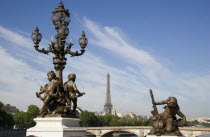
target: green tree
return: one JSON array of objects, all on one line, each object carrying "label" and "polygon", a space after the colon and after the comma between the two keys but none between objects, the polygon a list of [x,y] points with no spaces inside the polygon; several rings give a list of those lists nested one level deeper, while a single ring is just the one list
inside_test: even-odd
[{"label": "green tree", "polygon": [[24,118],[25,120],[24,116],[25,112],[18,112],[14,115],[13,119],[14,117],[14,122],[16,126],[16,128],[25,128],[26,127],[25,124],[24,120],[25,122]]},{"label": "green tree", "polygon": [[202,126],[206,127],[210,127],[210,123],[201,123]]},{"label": "green tree", "polygon": [[34,119],[33,114],[32,116],[29,112],[25,112],[23,116],[24,118],[24,122],[25,128],[29,128],[35,126],[36,123],[34,123],[36,122],[32,120]]},{"label": "green tree", "polygon": [[103,116],[104,118],[103,119],[103,123],[102,121],[103,125],[104,126],[110,126],[111,121],[112,119],[112,115],[107,114]]},{"label": "green tree", "polygon": [[138,119],[134,119],[133,124],[133,126],[140,126],[140,123]]},{"label": "green tree", "polygon": [[124,118],[120,118],[118,121],[118,126],[126,126],[126,119]]},{"label": "green tree", "polygon": [[13,117],[14,116],[10,113],[8,113],[0,109],[0,127],[7,128],[12,128],[14,124]]},{"label": "green tree", "polygon": [[189,126],[195,126],[201,124],[196,120],[194,121],[187,121],[186,125]]},{"label": "green tree", "polygon": [[39,108],[35,105],[31,105],[28,107],[28,111],[27,112],[33,117],[31,118],[36,118],[39,112]]},{"label": "green tree", "polygon": [[33,119],[36,118],[39,112],[39,108],[35,105],[30,105],[28,108],[27,112],[19,112],[14,115],[14,120],[15,124],[17,127],[18,128],[29,128],[35,126],[36,122],[35,124],[35,120],[34,122]]},{"label": "green tree", "polygon": [[26,128],[29,128],[35,126],[36,123],[35,122],[33,119],[36,118],[39,112],[39,108],[35,105],[32,105],[28,106],[28,109],[24,116],[24,123],[26,126]]},{"label": "green tree", "polygon": [[94,116],[96,115],[92,112],[84,111],[79,116],[79,117],[81,120],[81,126],[85,127],[98,126],[150,126],[154,123],[153,122],[152,120],[147,118],[143,118],[143,117],[139,119],[129,118],[131,119],[121,118],[120,117],[113,115],[100,115]]},{"label": "green tree", "polygon": [[201,124],[196,120],[191,122],[193,123],[192,124],[194,125]]},{"label": "green tree", "polygon": [[13,115],[10,113],[6,112],[3,110],[1,110],[1,109],[4,105],[0,100],[0,127],[7,128],[12,128],[14,124]]},{"label": "green tree", "polygon": [[119,126],[118,120],[121,118],[117,116],[112,116],[112,118],[110,122],[110,126]]},{"label": "green tree", "polygon": [[97,115],[98,121],[98,125],[96,125],[102,127],[103,125],[104,117],[100,115]]},{"label": "green tree", "polygon": [[127,126],[134,126],[135,125],[135,121],[137,121],[137,119],[132,118],[128,118],[130,119],[127,119]]},{"label": "green tree", "polygon": [[0,110],[4,105],[0,100]]},{"label": "green tree", "polygon": [[152,126],[153,124],[153,123],[152,119],[149,119],[147,120],[145,125],[148,126]]},{"label": "green tree", "polygon": [[79,117],[81,121],[81,126],[84,127],[93,127],[98,126],[99,120],[98,122],[98,117],[96,116],[95,115],[93,112],[83,111],[79,116]]}]

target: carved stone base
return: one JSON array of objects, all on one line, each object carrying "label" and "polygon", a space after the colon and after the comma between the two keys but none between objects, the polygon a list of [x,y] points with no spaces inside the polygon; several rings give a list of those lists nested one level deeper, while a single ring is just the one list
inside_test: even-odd
[{"label": "carved stone base", "polygon": [[36,126],[31,128],[27,130],[27,136],[32,135],[38,137],[86,137],[86,130],[83,128],[79,127],[79,121],[81,120],[74,118],[70,118],[54,117],[56,118],[50,117],[52,118],[35,118],[34,121],[36,122]]}]

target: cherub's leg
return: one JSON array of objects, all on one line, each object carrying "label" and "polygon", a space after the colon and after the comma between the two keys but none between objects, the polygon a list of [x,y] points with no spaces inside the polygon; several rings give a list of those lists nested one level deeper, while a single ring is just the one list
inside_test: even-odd
[{"label": "cherub's leg", "polygon": [[171,118],[170,118],[166,120],[166,130],[169,132],[173,131],[172,130],[173,119]]},{"label": "cherub's leg", "polygon": [[47,109],[45,108],[49,107],[51,100],[52,102],[52,97],[47,97],[44,102],[44,104],[41,110],[40,109],[40,114],[44,114],[42,113]]},{"label": "cherub's leg", "polygon": [[73,114],[76,115],[77,102],[77,98],[72,100],[73,104]]},{"label": "cherub's leg", "polygon": [[71,99],[67,98],[66,99],[68,106],[69,104],[70,110],[71,108]]},{"label": "cherub's leg", "polygon": [[64,112],[68,112],[71,113],[71,101],[72,101],[68,96],[66,99],[67,104],[68,104],[66,108],[66,111]]}]

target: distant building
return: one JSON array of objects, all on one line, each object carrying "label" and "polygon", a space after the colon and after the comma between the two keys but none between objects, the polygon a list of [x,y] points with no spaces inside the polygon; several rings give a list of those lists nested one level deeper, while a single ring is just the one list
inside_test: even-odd
[{"label": "distant building", "polygon": [[128,112],[130,113],[126,113],[121,116],[122,117],[127,119],[132,118],[137,119],[138,118],[136,114],[132,112]]},{"label": "distant building", "polygon": [[103,115],[103,112],[94,112],[95,115]]},{"label": "distant building", "polygon": [[203,122],[206,123],[210,123],[210,118],[204,117],[200,117],[202,118],[191,118],[186,121],[193,121],[197,120],[198,122],[203,123]]},{"label": "distant building", "polygon": [[210,123],[210,120],[205,120],[204,123]]},{"label": "distant building", "polygon": [[114,106],[114,104],[112,108],[112,113],[110,114],[114,115],[117,115],[116,110]]},{"label": "distant building", "polygon": [[123,116],[123,114],[122,113],[118,113],[117,116],[122,118]]},{"label": "distant building", "polygon": [[15,106],[11,106],[10,104],[7,104],[1,108],[3,110],[10,113],[14,114],[18,112],[19,112],[19,108],[18,110]]},{"label": "distant building", "polygon": [[144,118],[149,119],[153,116],[149,116],[139,115],[138,114],[137,119]]}]

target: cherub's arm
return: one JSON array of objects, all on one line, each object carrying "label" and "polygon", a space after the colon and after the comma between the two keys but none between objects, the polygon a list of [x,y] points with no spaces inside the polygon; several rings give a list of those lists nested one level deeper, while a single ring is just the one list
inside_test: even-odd
[{"label": "cherub's arm", "polygon": [[177,112],[177,116],[178,114],[183,120],[182,121],[184,126],[186,123],[186,117],[179,109]]},{"label": "cherub's arm", "polygon": [[167,101],[162,101],[158,102],[153,102],[153,104],[158,105],[167,104]]},{"label": "cherub's arm", "polygon": [[74,82],[73,87],[77,94],[79,94],[79,96],[81,96],[85,94],[84,92],[81,93],[77,88],[76,84]]},{"label": "cherub's arm", "polygon": [[40,95],[44,93],[48,84],[46,84],[43,88],[41,85],[40,90],[40,92],[35,93],[39,95]]},{"label": "cherub's arm", "polygon": [[46,89],[48,84],[45,84],[43,88],[41,85],[39,94],[43,94],[44,93]]},{"label": "cherub's arm", "polygon": [[38,92],[39,95],[44,93],[46,91],[44,90],[40,90],[40,92]]},{"label": "cherub's arm", "polygon": [[42,85],[40,88],[40,92],[36,92],[37,99],[38,98],[39,98],[43,101],[46,99],[42,97],[41,98],[41,93],[42,95],[45,91],[48,84],[46,84],[43,89]]}]

